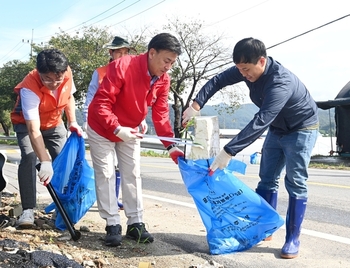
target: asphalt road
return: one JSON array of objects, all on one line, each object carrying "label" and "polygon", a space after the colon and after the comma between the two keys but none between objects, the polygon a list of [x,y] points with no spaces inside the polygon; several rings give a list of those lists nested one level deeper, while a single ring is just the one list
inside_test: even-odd
[{"label": "asphalt road", "polygon": [[[280,250],[284,242],[285,231],[284,226],[274,233],[272,242],[262,242],[249,250],[237,253],[222,255],[212,255],[208,254],[205,229],[197,210],[192,199],[183,183],[178,167],[169,158],[142,157],[141,163],[145,209],[145,220],[150,223],[149,231],[153,233],[158,241],[172,245],[178,246],[186,253],[208,260],[212,260],[227,267],[340,267],[350,267],[350,178],[350,171],[309,169],[309,199],[302,231],[300,253],[298,258],[291,260],[284,260],[279,257]],[[254,190],[259,179],[257,174],[259,166],[247,164],[246,175],[237,175],[245,184]],[[282,179],[280,186],[277,210],[284,219],[286,213],[288,197]],[[19,155],[15,150],[7,156],[12,161],[18,161]]]},{"label": "asphalt road", "polygon": [[[216,256],[211,256],[213,260],[228,267],[350,267],[350,206],[350,171],[309,169],[309,194],[307,210],[303,224],[301,239],[300,256],[293,260],[284,260],[279,257],[280,250],[284,243],[285,229],[281,228],[274,234],[272,242],[263,242],[247,251],[238,253]],[[179,205],[188,208],[194,205],[192,199],[183,183],[178,168],[169,159],[157,158],[142,158],[142,175],[145,198],[166,201],[174,205],[174,211]],[[259,166],[247,164],[246,175],[235,175],[253,190],[259,181],[258,172]],[[284,186],[283,180],[281,180],[279,193],[277,210],[284,219],[288,203],[288,195]],[[190,245],[187,251],[207,253],[207,249],[203,244],[203,237],[190,236],[188,243],[182,245]],[[193,208],[193,214],[198,214],[197,209]]]}]

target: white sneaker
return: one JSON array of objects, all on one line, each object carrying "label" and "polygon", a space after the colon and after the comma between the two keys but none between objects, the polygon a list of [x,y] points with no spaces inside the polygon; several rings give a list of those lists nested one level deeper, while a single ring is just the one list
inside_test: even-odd
[{"label": "white sneaker", "polygon": [[33,209],[27,209],[23,211],[19,218],[17,222],[17,226],[20,227],[25,228],[29,228],[33,226],[34,222],[34,214]]}]

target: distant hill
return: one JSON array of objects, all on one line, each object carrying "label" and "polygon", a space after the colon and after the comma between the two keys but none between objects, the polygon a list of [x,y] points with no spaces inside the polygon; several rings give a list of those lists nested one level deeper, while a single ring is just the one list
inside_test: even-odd
[{"label": "distant hill", "polygon": [[[213,106],[209,105],[205,105],[201,111],[201,115],[206,116],[212,116],[216,115],[219,119],[219,127],[222,129],[243,129],[248,122],[253,118],[255,113],[258,112],[258,107],[251,103],[249,104],[243,104],[232,114],[225,112],[219,115],[217,109]],[[330,131],[330,122],[329,118],[331,119],[332,131],[333,131],[332,135],[334,136],[334,109],[327,110],[323,110],[319,109],[320,131],[323,135],[329,135]],[[150,132],[154,134],[154,130],[152,121],[151,117],[151,113],[148,113],[146,120],[149,126]],[[81,112],[77,110],[77,121],[81,126],[83,121],[82,119]],[[170,118],[173,123],[174,113],[172,107],[169,104],[170,112]],[[221,104],[219,109],[224,111],[227,106],[226,104]]]},{"label": "distant hill", "polygon": [[[233,114],[226,113],[219,115],[213,106],[204,106],[201,112],[202,115],[218,115],[219,119],[219,127],[223,129],[243,129],[247,123],[251,120],[258,111],[258,107],[251,103],[249,104],[244,104],[239,107]],[[332,127],[332,131],[334,131],[335,122],[334,119],[334,109],[326,110],[319,109],[318,111],[320,126],[320,132],[323,134],[330,133],[330,120]],[[225,107],[225,104],[222,104],[222,107]],[[331,134],[334,135],[334,133]]]},{"label": "distant hill", "polygon": [[[243,129],[246,125],[254,116],[258,111],[258,107],[251,103],[247,104],[243,104],[232,114],[228,113],[222,113],[220,116],[214,106],[208,105],[204,106],[201,111],[201,115],[206,116],[211,116],[216,115],[219,119],[219,127],[222,129]],[[319,109],[320,133],[325,134],[330,133],[330,122],[329,117],[331,120],[333,134],[332,132],[333,137],[334,135],[334,125],[335,127],[334,118],[334,109],[327,110],[323,110]],[[220,110],[225,110],[226,104],[221,104]],[[171,118],[173,118],[173,111],[171,108]]]},{"label": "distant hill", "polygon": [[[215,107],[208,105],[204,106],[204,107],[201,112],[201,115],[206,116],[218,115],[219,121],[219,127],[223,129],[243,129],[247,123],[248,122],[253,118],[256,112],[258,112],[258,107],[253,104],[243,104],[236,110],[235,110],[233,114],[228,113],[230,112],[223,113],[219,116],[216,108],[215,110]],[[220,106],[220,110],[225,111],[227,106],[226,104],[221,104]]]}]

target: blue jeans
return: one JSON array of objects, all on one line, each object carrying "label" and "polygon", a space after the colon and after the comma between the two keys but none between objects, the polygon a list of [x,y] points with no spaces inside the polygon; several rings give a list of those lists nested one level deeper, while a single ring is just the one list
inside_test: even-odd
[{"label": "blue jeans", "polygon": [[318,130],[299,130],[286,135],[277,135],[270,132],[269,131],[263,145],[259,176],[260,176],[260,181],[257,188],[263,190],[267,190],[278,191],[279,185],[279,178],[284,167],[286,168],[285,185],[290,197],[307,198],[307,191],[308,191],[306,182],[308,178],[308,173],[307,169],[310,162],[311,154],[317,138]]}]

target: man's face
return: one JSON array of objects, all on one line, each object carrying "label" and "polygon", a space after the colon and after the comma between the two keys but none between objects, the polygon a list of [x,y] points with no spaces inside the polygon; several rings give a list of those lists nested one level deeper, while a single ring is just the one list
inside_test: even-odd
[{"label": "man's face", "polygon": [[43,84],[50,90],[55,90],[61,85],[64,80],[64,72],[62,73],[57,74],[55,73],[52,72],[48,73],[39,73],[40,78]]},{"label": "man's face", "polygon": [[117,49],[110,49],[109,52],[113,60],[115,60],[129,54],[129,48],[119,48]]},{"label": "man's face", "polygon": [[169,70],[171,69],[176,60],[178,55],[176,53],[166,50],[162,50],[156,51],[155,49],[151,48],[149,51],[148,63],[148,67],[149,71],[152,76],[161,76]]},{"label": "man's face", "polygon": [[257,64],[247,63],[242,63],[236,64],[236,66],[240,72],[248,81],[253,82],[257,81],[263,73],[265,69],[266,63],[266,58],[262,57],[258,60]]}]

